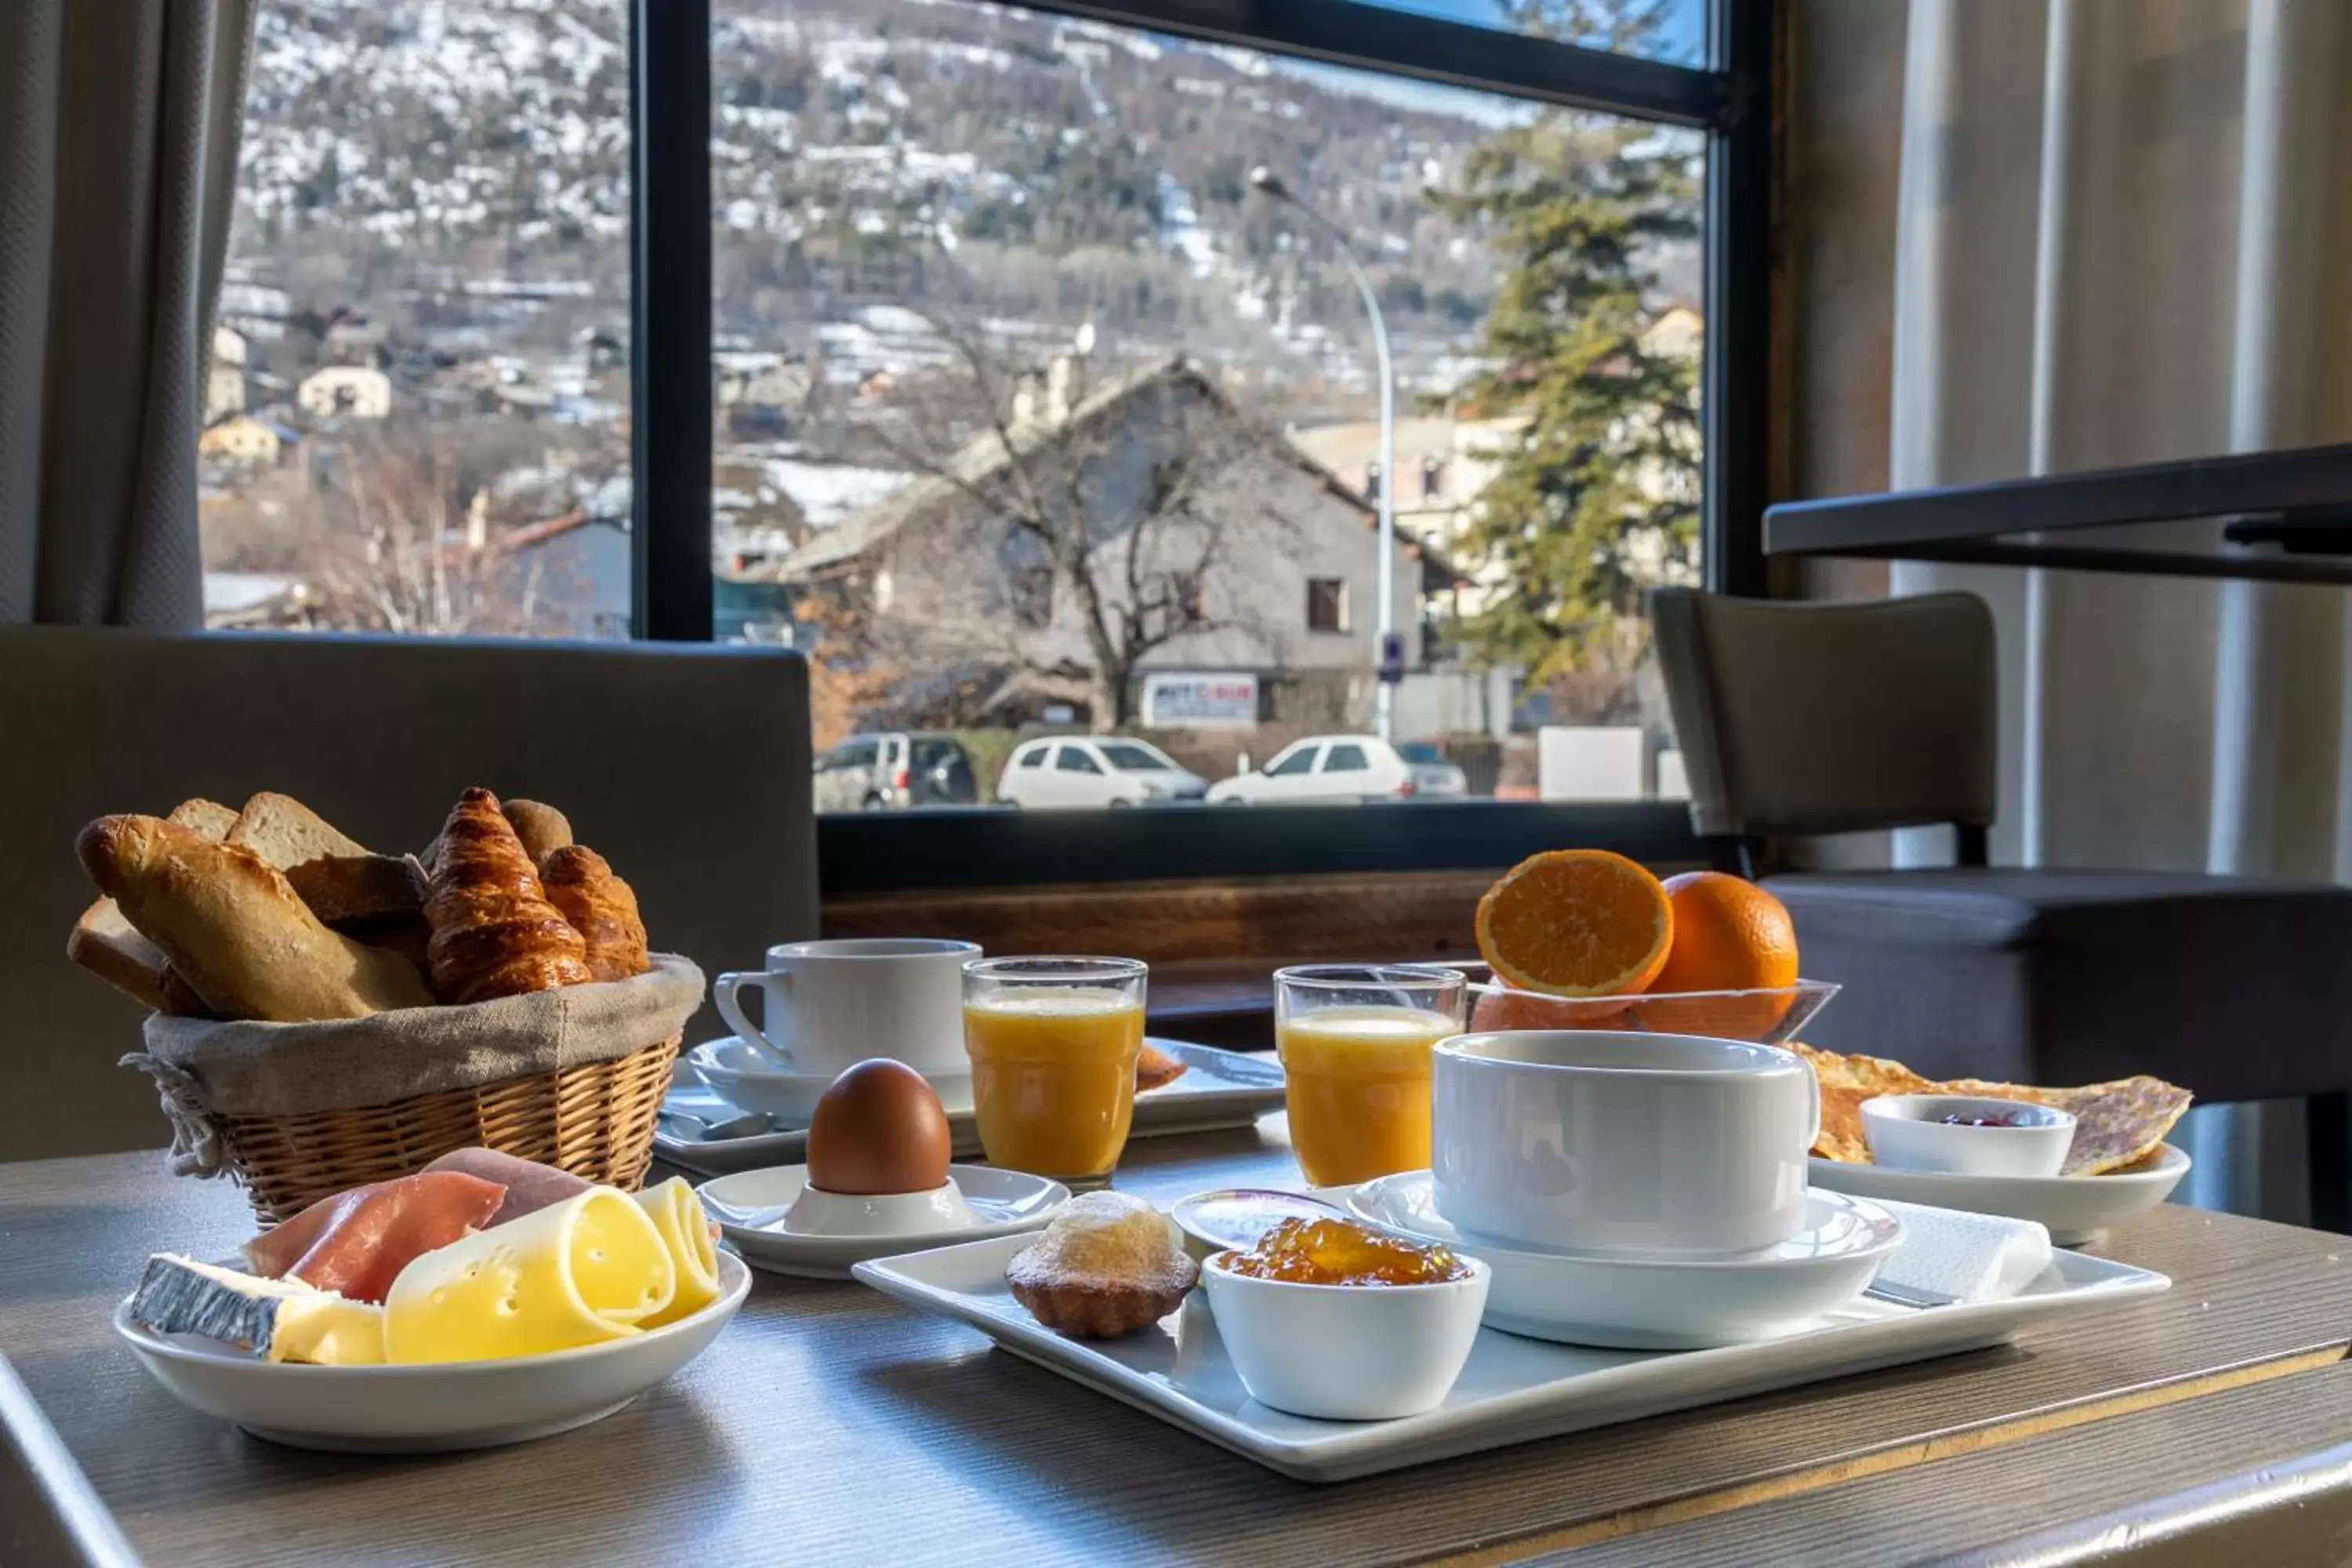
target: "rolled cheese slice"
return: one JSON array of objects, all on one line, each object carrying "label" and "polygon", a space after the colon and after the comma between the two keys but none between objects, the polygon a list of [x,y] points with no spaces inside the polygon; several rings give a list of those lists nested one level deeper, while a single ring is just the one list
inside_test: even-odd
[{"label": "rolled cheese slice", "polygon": [[387,1360],[394,1363],[443,1363],[529,1356],[624,1337],[668,1306],[676,1291],[677,1271],[657,1229],[644,1209],[611,1187],[598,1187],[418,1257],[396,1277],[383,1304]]},{"label": "rolled cheese slice", "polygon": [[677,1289],[669,1305],[639,1323],[645,1329],[656,1328],[694,1314],[718,1299],[717,1256],[709,1223],[698,1200],[684,1178],[675,1177],[635,1195],[659,1232],[676,1269]]}]

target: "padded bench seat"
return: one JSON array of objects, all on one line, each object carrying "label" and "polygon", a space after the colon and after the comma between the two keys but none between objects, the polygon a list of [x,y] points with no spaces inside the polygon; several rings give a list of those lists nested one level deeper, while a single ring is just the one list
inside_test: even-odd
[{"label": "padded bench seat", "polygon": [[2207,1101],[2236,1101],[2310,1094],[2315,1081],[2352,1082],[2352,889],[2328,884],[2161,872],[1965,868],[1783,875],[1765,881],[1795,919],[1804,974],[1845,987],[1805,1033],[1809,1045],[1898,1058],[1921,1073],[2068,1086],[2149,1072],[2188,1087]]}]

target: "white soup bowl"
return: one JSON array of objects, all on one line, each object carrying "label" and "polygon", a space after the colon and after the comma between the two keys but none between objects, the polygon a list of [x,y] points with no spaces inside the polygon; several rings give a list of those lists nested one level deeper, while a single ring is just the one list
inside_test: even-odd
[{"label": "white soup bowl", "polygon": [[1474,1246],[1481,1236],[1516,1247],[1605,1256],[1694,1258],[1730,1257],[1774,1247],[1805,1224],[1809,1152],[1819,1130],[1819,1091],[1814,1073],[1801,1058],[1778,1047],[1715,1038],[1601,1030],[1541,1030],[1466,1035],[1441,1041],[1433,1047],[1433,1171],[1436,1210]]}]

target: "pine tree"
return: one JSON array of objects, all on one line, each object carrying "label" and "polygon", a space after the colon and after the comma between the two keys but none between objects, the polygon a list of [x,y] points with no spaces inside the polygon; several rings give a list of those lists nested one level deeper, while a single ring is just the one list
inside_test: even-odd
[{"label": "pine tree", "polygon": [[1643,591],[1658,582],[1696,574],[1699,435],[1696,362],[1689,354],[1643,343],[1662,303],[1656,269],[1662,248],[1696,234],[1695,151],[1677,134],[1562,110],[1500,133],[1471,155],[1458,187],[1431,195],[1455,218],[1480,223],[1509,266],[1486,320],[1480,353],[1489,366],[1455,391],[1456,408],[1525,424],[1498,440],[1501,460],[1455,550],[1467,563],[1496,565],[1508,579],[1486,608],[1459,624],[1454,638],[1476,666],[1524,666],[1530,688],[1587,664],[1619,665],[1636,651]]}]

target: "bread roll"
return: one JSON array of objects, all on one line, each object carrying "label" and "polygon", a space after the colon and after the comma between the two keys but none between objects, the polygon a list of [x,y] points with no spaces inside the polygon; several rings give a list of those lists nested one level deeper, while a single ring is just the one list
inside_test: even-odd
[{"label": "bread roll", "polygon": [[541,865],[552,851],[572,845],[575,841],[571,823],[560,810],[531,799],[509,799],[500,808],[534,865]]},{"label": "bread roll", "polygon": [[[67,944],[67,956],[150,1010],[186,1014],[192,1000],[184,984],[170,974],[168,960],[163,951],[138,932],[110,898],[100,897],[79,917]],[[201,796],[180,803],[166,818],[208,842],[220,843],[238,822],[238,812]]]},{"label": "bread roll", "polygon": [[98,818],[84,828],[76,844],[82,864],[134,928],[162,951],[190,992],[220,1017],[289,1022],[355,1017],[431,1002],[419,974],[399,955],[349,941],[326,928],[292,890],[283,875],[244,847],[206,842],[199,834],[161,819],[132,815]]},{"label": "bread roll", "polygon": [[492,793],[479,788],[465,791],[444,826],[425,907],[433,990],[444,1001],[461,1005],[593,980],[586,960],[586,942],[548,900],[535,868]]},{"label": "bread roll", "polygon": [[633,890],[593,849],[574,844],[554,849],[541,863],[541,879],[549,900],[585,941],[587,964],[597,981],[625,979],[645,973],[649,967],[646,937]]}]

